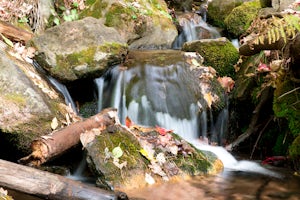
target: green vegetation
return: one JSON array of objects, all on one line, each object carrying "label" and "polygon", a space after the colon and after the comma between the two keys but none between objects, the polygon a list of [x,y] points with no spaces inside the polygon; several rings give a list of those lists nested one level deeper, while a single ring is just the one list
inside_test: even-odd
[{"label": "green vegetation", "polygon": [[93,17],[98,19],[102,17],[103,17],[103,11],[107,8],[108,4],[108,3],[101,0],[87,0],[85,3],[87,7],[87,8],[82,11],[79,15],[80,20],[81,19],[88,16]]},{"label": "green vegetation", "polygon": [[288,120],[288,125],[291,132],[294,136],[296,136],[300,134],[300,106],[299,102],[300,90],[294,90],[295,86],[293,82],[289,80],[284,80],[281,84],[277,84],[277,87],[274,93],[274,97],[273,108],[275,115],[278,117],[284,118]]},{"label": "green vegetation", "polygon": [[234,78],[235,77],[235,73],[234,66],[237,62],[239,58],[239,54],[237,50],[230,41],[226,40],[227,41],[223,41],[222,39],[218,39],[214,40],[210,40],[197,42],[193,42],[189,44],[185,44],[183,47],[183,51],[197,51],[204,59],[204,65],[213,67],[218,73],[221,76],[229,76]]},{"label": "green vegetation", "polygon": [[[58,75],[65,76],[60,78],[63,80],[67,79],[70,80],[74,80],[78,77],[83,77],[83,75],[88,76],[90,71],[94,73],[96,69],[101,73],[103,73],[99,71],[103,71],[108,67],[121,62],[120,53],[127,51],[127,46],[123,44],[115,43],[104,43],[103,45],[97,46],[93,46],[78,52],[72,54],[66,55],[56,55],[56,60],[57,64],[56,67],[52,69],[51,73]],[[80,72],[83,71],[84,73]]]},{"label": "green vegetation", "polygon": [[238,37],[242,34],[246,32],[246,30],[250,27],[251,23],[257,16],[259,9],[261,8],[260,4],[261,3],[257,0],[256,1],[246,2],[239,6],[233,9],[231,13],[226,17],[224,22],[229,33],[233,34],[234,37]]}]

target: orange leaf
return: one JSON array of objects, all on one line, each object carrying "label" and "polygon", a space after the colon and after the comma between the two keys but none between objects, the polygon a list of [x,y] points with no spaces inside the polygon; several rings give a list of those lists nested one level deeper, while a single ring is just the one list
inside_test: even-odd
[{"label": "orange leaf", "polygon": [[168,133],[172,133],[174,131],[172,130],[167,130],[164,128],[157,126],[156,125],[156,130],[160,135],[164,136]]},{"label": "orange leaf", "polygon": [[130,118],[127,116],[125,120],[125,123],[126,127],[130,128],[133,124]]}]

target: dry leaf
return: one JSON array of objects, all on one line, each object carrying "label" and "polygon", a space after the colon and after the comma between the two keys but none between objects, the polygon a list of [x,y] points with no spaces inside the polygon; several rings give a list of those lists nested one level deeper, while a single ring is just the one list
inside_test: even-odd
[{"label": "dry leaf", "polygon": [[149,184],[151,185],[155,183],[155,180],[154,179],[150,174],[146,173],[145,176],[145,181]]},{"label": "dry leaf", "polygon": [[95,139],[95,135],[93,131],[88,131],[86,132],[81,134],[80,136],[80,140],[83,146],[84,149],[90,142],[91,142]]},{"label": "dry leaf", "polygon": [[213,101],[213,98],[210,92],[204,94],[204,98],[207,103],[207,104],[210,109]]},{"label": "dry leaf", "polygon": [[156,159],[157,162],[161,165],[166,162],[166,159],[164,153],[160,152],[162,153],[157,154]]},{"label": "dry leaf", "polygon": [[56,117],[55,116],[52,120],[51,125],[52,130],[55,130],[58,126],[58,121]]}]

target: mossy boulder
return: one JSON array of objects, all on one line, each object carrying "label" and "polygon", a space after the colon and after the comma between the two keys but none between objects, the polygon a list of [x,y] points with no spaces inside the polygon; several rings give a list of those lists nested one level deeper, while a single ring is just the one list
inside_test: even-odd
[{"label": "mossy boulder", "polygon": [[242,4],[243,2],[243,0],[214,0],[208,4],[208,21],[211,25],[222,28],[225,28],[225,24],[224,21],[225,19],[230,13],[234,8]]},{"label": "mossy boulder", "polygon": [[235,37],[239,37],[241,34],[245,33],[248,28],[250,27],[251,23],[258,15],[258,13],[261,8],[260,2],[257,0],[253,0],[255,1],[246,2],[239,6],[233,9],[229,15],[225,18],[225,23],[227,31]]},{"label": "mossy boulder", "polygon": [[237,49],[234,46],[227,38],[223,37],[222,38],[214,39],[206,39],[189,42],[187,42],[183,45],[182,49],[183,51],[194,52],[198,52],[204,59],[204,65],[213,67],[218,73],[221,76],[229,76],[234,77],[235,72],[234,67],[234,66],[237,62],[239,58],[239,54]]},{"label": "mossy boulder", "polygon": [[157,128],[133,126],[128,129],[120,125],[115,125],[102,132],[95,140],[88,144],[86,148],[88,153],[88,161],[89,165],[98,176],[98,186],[108,189],[112,189],[125,191],[128,189],[139,188],[147,186],[148,184],[161,183],[165,181],[183,179],[191,176],[207,174],[214,174],[220,172],[223,168],[223,164],[213,153],[199,151],[175,134],[169,133],[163,136],[157,130]]},{"label": "mossy boulder", "polygon": [[100,76],[109,68],[114,65],[121,63],[127,53],[127,43],[122,38],[118,32],[113,28],[106,27],[100,20],[90,17],[81,20],[72,22],[66,22],[59,26],[48,29],[42,34],[34,38],[33,42],[39,52],[37,59],[44,68],[54,77],[64,82],[69,82],[84,78],[95,78]]},{"label": "mossy boulder", "polygon": [[3,143],[5,141],[14,146],[14,150],[28,153],[30,148],[30,144],[36,137],[50,133],[52,131],[51,126],[51,122],[53,118],[63,119],[66,112],[66,106],[64,101],[58,93],[45,81],[41,77],[35,70],[33,66],[23,61],[18,60],[8,55],[3,51],[1,49],[0,68],[0,124],[1,146],[8,145]]},{"label": "mossy boulder", "polygon": [[115,28],[129,45],[132,49],[155,49],[170,48],[177,35],[177,30],[172,21],[171,17],[168,13],[168,9],[165,1],[160,0],[150,1],[145,1],[139,0],[134,2],[126,1],[91,0],[86,2],[88,8],[80,14],[82,18],[90,16],[103,20],[106,26]]}]

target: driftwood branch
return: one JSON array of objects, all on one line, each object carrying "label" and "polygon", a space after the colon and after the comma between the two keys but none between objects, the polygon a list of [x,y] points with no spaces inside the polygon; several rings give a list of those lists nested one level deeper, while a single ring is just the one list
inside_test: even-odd
[{"label": "driftwood branch", "polygon": [[25,43],[29,41],[33,36],[33,34],[29,32],[22,29],[16,27],[11,24],[4,22],[0,20],[0,33],[4,35],[6,37],[15,41],[24,41]]},{"label": "driftwood branch", "polygon": [[31,167],[25,166],[10,162],[2,160],[0,160],[0,185],[6,188],[11,189],[28,194],[34,195],[40,197],[44,199],[57,200],[65,199],[88,200],[109,200],[118,199],[115,193],[76,181],[72,180],[62,176],[39,170]]},{"label": "driftwood branch", "polygon": [[268,87],[263,90],[261,96],[260,101],[254,110],[253,113],[248,129],[242,134],[234,141],[230,144],[225,147],[228,151],[232,151],[234,147],[236,147],[237,146],[251,135],[257,131],[259,127],[259,117],[261,112],[260,112],[262,108],[267,102],[271,94],[271,88]]},{"label": "driftwood branch", "polygon": [[269,44],[268,39],[269,38],[265,38],[264,43],[265,44],[252,44],[247,43],[242,45],[239,49],[239,53],[240,55],[249,56],[254,55],[261,52],[263,50],[282,50],[285,44],[284,40],[282,38],[277,41],[273,43]]},{"label": "driftwood branch", "polygon": [[298,44],[300,43],[300,33],[297,33],[295,37],[291,39],[287,39],[287,42],[285,42],[283,38],[281,38],[275,42],[269,44],[269,40],[268,37],[265,38],[263,44],[254,44],[250,42],[248,42],[242,45],[239,49],[239,51],[240,55],[249,56],[254,55],[262,51],[263,50],[282,50],[286,51],[291,52],[291,55],[288,56],[295,58],[293,59],[298,59],[300,52],[300,50],[297,45]]},{"label": "driftwood branch", "polygon": [[80,143],[80,135],[95,128],[102,130],[109,126],[113,125],[119,121],[117,117],[117,110],[115,109],[109,108],[104,110],[98,114],[91,117],[83,121],[77,122],[65,128],[46,136],[42,136],[36,140],[32,142],[31,146],[32,152],[30,155],[19,160],[20,163],[29,165],[38,166],[55,157],[62,154],[69,149],[76,146]]}]

